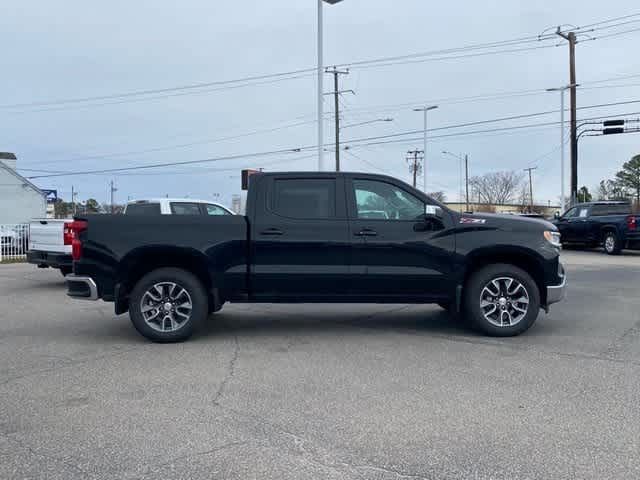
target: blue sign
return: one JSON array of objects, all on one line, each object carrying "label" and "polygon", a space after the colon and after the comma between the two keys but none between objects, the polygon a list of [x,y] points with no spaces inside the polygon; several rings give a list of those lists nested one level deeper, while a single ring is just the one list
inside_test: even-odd
[{"label": "blue sign", "polygon": [[57,191],[58,190],[48,189],[41,189],[41,190],[45,195],[47,203],[54,203],[58,200]]}]

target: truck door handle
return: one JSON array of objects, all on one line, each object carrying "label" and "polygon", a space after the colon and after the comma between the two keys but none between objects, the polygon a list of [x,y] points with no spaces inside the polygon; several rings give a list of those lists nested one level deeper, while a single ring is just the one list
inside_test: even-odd
[{"label": "truck door handle", "polygon": [[358,236],[376,236],[377,234],[378,233],[374,230],[369,228],[364,228],[358,232],[357,232],[353,235]]},{"label": "truck door handle", "polygon": [[276,236],[283,235],[284,232],[276,228],[269,228],[260,232],[261,235],[267,235]]}]

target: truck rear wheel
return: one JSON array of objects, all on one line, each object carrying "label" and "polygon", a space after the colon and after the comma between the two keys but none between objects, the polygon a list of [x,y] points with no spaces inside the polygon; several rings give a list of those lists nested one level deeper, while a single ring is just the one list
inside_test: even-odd
[{"label": "truck rear wheel", "polygon": [[208,301],[205,289],[199,279],[189,272],[176,268],[160,268],[149,273],[140,279],[134,287],[130,296],[129,305],[130,318],[137,331],[147,338],[155,342],[163,343],[184,341],[191,336],[197,327],[208,316]]},{"label": "truck rear wheel", "polygon": [[607,231],[604,235],[603,244],[604,250],[606,254],[612,255],[616,255],[620,253],[622,245],[621,244],[616,233],[612,231]]},{"label": "truck rear wheel", "polygon": [[519,335],[530,328],[538,317],[540,306],[540,295],[538,287],[530,275],[518,267],[508,264],[496,264],[484,267],[472,274],[466,286],[464,296],[465,313],[473,327],[488,335],[502,337]]}]

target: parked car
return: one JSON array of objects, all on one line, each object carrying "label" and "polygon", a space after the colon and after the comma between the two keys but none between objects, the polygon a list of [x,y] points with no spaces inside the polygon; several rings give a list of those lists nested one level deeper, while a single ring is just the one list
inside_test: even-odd
[{"label": "parked car", "polygon": [[67,224],[71,221],[67,219],[35,219],[30,222],[29,227],[30,234],[29,243],[29,248],[27,254],[27,261],[38,266],[40,268],[55,268],[60,270],[64,276],[72,272],[72,251],[70,232]]},{"label": "parked car", "polygon": [[[500,215],[456,213],[401,181],[382,175],[347,173],[270,173],[251,176],[246,215],[211,216],[195,215],[142,216],[102,215],[79,217],[73,223],[74,274],[66,277],[69,297],[115,302],[116,315],[128,311],[135,329],[153,341],[165,342],[185,340],[210,313],[219,310],[225,302],[312,303],[347,302],[391,303],[436,303],[453,313],[461,313],[486,335],[515,336],[527,330],[535,321],[540,310],[564,298],[565,272],[559,260],[560,237],[555,226],[546,221]],[[371,204],[384,211],[388,218],[367,218]]]},{"label": "parked car", "polygon": [[561,234],[563,245],[577,245],[589,247],[596,247],[602,245],[605,252],[611,255],[619,254],[622,249],[640,249],[640,215],[633,215],[630,203],[614,201],[599,201],[579,204],[570,209],[561,216],[557,217],[554,222]]},{"label": "parked car", "polygon": [[150,199],[134,200],[127,203],[124,212],[125,215],[168,215],[172,214],[187,215],[199,214],[204,215],[233,215],[232,211],[220,204],[204,200],[200,200],[185,198],[158,198],[156,199]]}]

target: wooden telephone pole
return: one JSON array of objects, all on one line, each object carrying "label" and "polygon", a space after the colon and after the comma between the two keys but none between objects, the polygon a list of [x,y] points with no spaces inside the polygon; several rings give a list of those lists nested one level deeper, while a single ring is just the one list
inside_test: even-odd
[{"label": "wooden telephone pole", "polygon": [[529,179],[529,186],[530,204],[530,208],[529,213],[533,213],[533,207],[534,203],[533,199],[532,180],[532,171],[537,169],[537,167],[531,167],[529,168],[525,168],[524,171],[528,171]]},{"label": "wooden telephone pole", "polygon": [[[338,70],[335,66],[331,68],[326,68],[325,72],[334,75],[334,91],[330,93],[334,95],[335,128],[335,170],[336,172],[340,171],[340,123],[339,95],[344,92],[339,90],[339,75],[345,75],[349,73],[349,69],[343,70]],[[345,90],[347,91],[354,92],[351,90]]]},{"label": "wooden telephone pole", "polygon": [[578,177],[577,173],[578,167],[578,142],[577,133],[576,104],[576,90],[575,47],[577,41],[575,32],[563,33],[559,27],[555,33],[569,42],[569,47],[570,101],[570,153],[571,157],[570,166],[571,172],[570,176],[571,182],[570,192],[571,206],[575,203],[577,198],[578,184]]},{"label": "wooden telephone pole", "polygon": [[421,171],[422,167],[421,163],[424,157],[424,150],[411,150],[407,152],[407,160],[409,164],[409,169],[412,174],[413,178],[412,186],[416,189],[417,179],[417,174]]}]

